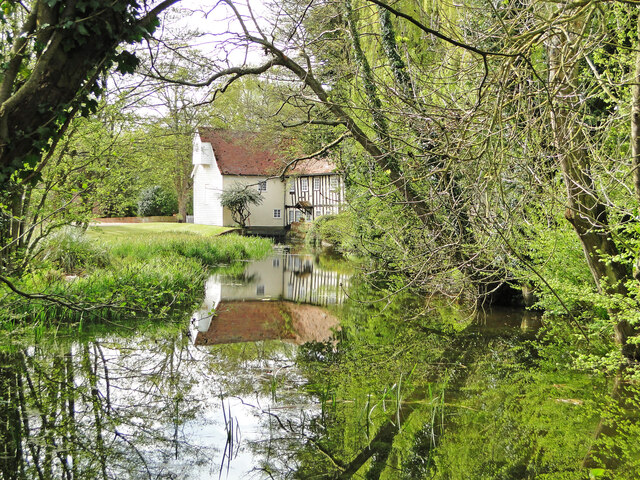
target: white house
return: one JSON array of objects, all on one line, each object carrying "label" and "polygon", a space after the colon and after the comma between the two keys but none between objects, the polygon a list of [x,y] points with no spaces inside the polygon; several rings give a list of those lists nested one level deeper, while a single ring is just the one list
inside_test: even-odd
[{"label": "white house", "polygon": [[344,183],[335,166],[325,159],[316,159],[300,162],[288,172],[283,181],[280,175],[286,162],[272,150],[258,144],[256,134],[209,128],[200,128],[193,140],[193,183],[194,223],[223,226],[233,226],[230,212],[221,206],[219,198],[221,192],[237,184],[247,185],[258,190],[264,198],[263,203],[251,207],[247,227],[284,227],[296,221],[314,219],[322,215],[338,212],[340,205],[344,203]]}]

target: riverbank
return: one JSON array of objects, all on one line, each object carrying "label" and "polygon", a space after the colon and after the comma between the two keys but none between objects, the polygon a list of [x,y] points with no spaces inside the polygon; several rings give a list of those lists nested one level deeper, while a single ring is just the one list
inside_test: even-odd
[{"label": "riverbank", "polygon": [[190,310],[202,300],[204,282],[209,268],[224,265],[234,261],[262,257],[271,250],[271,242],[264,239],[241,237],[236,235],[214,236],[213,232],[174,231],[175,224],[165,227],[155,223],[150,231],[139,231],[141,225],[100,227],[85,232],[71,228],[59,232],[48,240],[30,266],[29,272],[0,288],[3,306],[0,319],[7,330],[20,325],[35,328],[61,324],[76,325],[97,321],[120,321],[144,318],[162,319],[177,310]]}]

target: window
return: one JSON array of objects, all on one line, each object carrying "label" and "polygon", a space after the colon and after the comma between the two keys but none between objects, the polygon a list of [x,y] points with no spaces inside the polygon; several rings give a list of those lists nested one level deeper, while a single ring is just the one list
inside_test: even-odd
[{"label": "window", "polygon": [[281,218],[281,209],[274,209],[273,212],[273,218]]},{"label": "window", "polygon": [[274,258],[272,261],[272,265],[274,268],[278,268],[280,265],[280,259],[278,258]]},{"label": "window", "polygon": [[293,223],[295,220],[295,211],[293,210],[289,210],[289,223]]},{"label": "window", "polygon": [[313,190],[316,191],[320,190],[321,181],[320,177],[314,177],[313,180]]},{"label": "window", "polygon": [[262,181],[258,182],[258,190],[259,192],[263,192],[267,190],[267,182],[265,181]]},{"label": "window", "polygon": [[265,290],[265,286],[263,285],[258,285],[256,289],[256,295],[264,295]]},{"label": "window", "polygon": [[315,216],[318,217],[322,215],[322,208],[320,207],[316,207],[315,210]]},{"label": "window", "polygon": [[335,189],[338,188],[338,177],[334,175],[330,177],[330,185],[331,189]]},{"label": "window", "polygon": [[302,178],[301,181],[301,191],[304,192],[308,192],[309,187],[308,182],[308,178]]}]

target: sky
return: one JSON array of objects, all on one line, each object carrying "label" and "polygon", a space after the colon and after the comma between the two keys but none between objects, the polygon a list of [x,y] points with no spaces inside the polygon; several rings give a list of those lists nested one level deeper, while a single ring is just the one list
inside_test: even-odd
[{"label": "sky", "polygon": [[[234,40],[241,31],[240,26],[231,9],[222,2],[214,0],[181,0],[174,9],[164,12],[161,18],[161,26],[153,35],[170,45],[173,39],[185,31],[200,32],[188,42],[191,47],[200,51],[202,56],[202,66],[188,64],[189,74],[194,74],[199,82],[209,76],[211,72],[245,64],[258,64],[264,62],[264,53],[258,48],[248,48]],[[109,80],[110,90],[114,93],[128,91],[131,99],[127,107],[146,117],[162,116],[166,114],[166,109],[153,91],[158,86],[157,82],[145,82],[140,75],[115,75]],[[161,44],[155,45],[143,43],[131,47],[138,51],[138,58],[148,59],[151,54],[157,57],[170,50]],[[203,102],[210,98],[211,88],[195,88],[188,94],[193,104]],[[260,0],[252,0],[251,10],[256,18],[266,15],[266,5]],[[247,0],[241,0],[234,3],[243,15],[248,13]]]}]

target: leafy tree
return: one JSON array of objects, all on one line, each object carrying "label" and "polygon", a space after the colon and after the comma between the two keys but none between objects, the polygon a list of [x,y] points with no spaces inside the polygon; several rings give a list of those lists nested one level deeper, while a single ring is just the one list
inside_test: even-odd
[{"label": "leafy tree", "polygon": [[[0,57],[2,68],[0,79],[0,222],[0,268],[15,271],[23,269],[30,257],[22,254],[34,247],[32,235],[39,220],[50,219],[42,210],[54,197],[62,201],[54,208],[58,216],[66,208],[81,204],[84,183],[61,189],[61,180],[66,174],[58,175],[57,180],[50,180],[43,189],[34,185],[52,160],[71,161],[67,172],[77,176],[84,168],[84,164],[76,165],[73,148],[65,151],[64,133],[73,128],[73,120],[76,115],[87,116],[97,111],[99,95],[104,91],[104,74],[114,68],[121,73],[131,73],[139,62],[134,54],[117,50],[120,44],[138,42],[149,36],[158,25],[158,14],[178,0],[164,0],[153,7],[130,0],[116,1],[106,5],[98,1],[78,2],[46,1],[35,0],[28,2],[3,2],[0,17]],[[58,223],[47,221],[47,230]],[[38,190],[45,194],[34,198]],[[74,221],[73,215],[65,221]]]},{"label": "leafy tree", "polygon": [[263,202],[263,198],[257,190],[238,184],[223,191],[220,195],[220,202],[223,207],[229,209],[233,220],[242,228],[246,228],[246,223],[250,215],[250,207],[253,205],[259,205]]},{"label": "leafy tree", "polygon": [[[198,84],[207,86],[226,78],[221,90],[247,76],[268,73],[282,91],[282,126],[302,130],[317,127],[318,153],[338,148],[346,175],[356,234],[378,277],[403,289],[407,284],[427,292],[438,290],[456,297],[470,291],[479,299],[499,300],[506,284],[525,281],[559,303],[585,339],[604,322],[628,357],[636,356],[633,338],[639,326],[637,281],[632,275],[638,244],[632,219],[637,209],[638,113],[637,64],[637,13],[633,6],[618,4],[602,7],[596,2],[574,3],[506,2],[489,9],[479,3],[455,9],[428,5],[418,10],[411,2],[386,3],[380,0],[339,0],[310,5],[286,0],[273,13],[270,32],[237,2],[226,0],[224,4],[239,25],[232,40],[222,34],[220,48],[242,47],[265,52],[263,63],[229,67],[212,62]],[[581,307],[592,311],[579,323],[571,306],[540,272],[545,263],[535,253],[537,238],[567,220],[578,242],[571,245],[571,253],[578,252],[591,277],[583,280]]]}]

